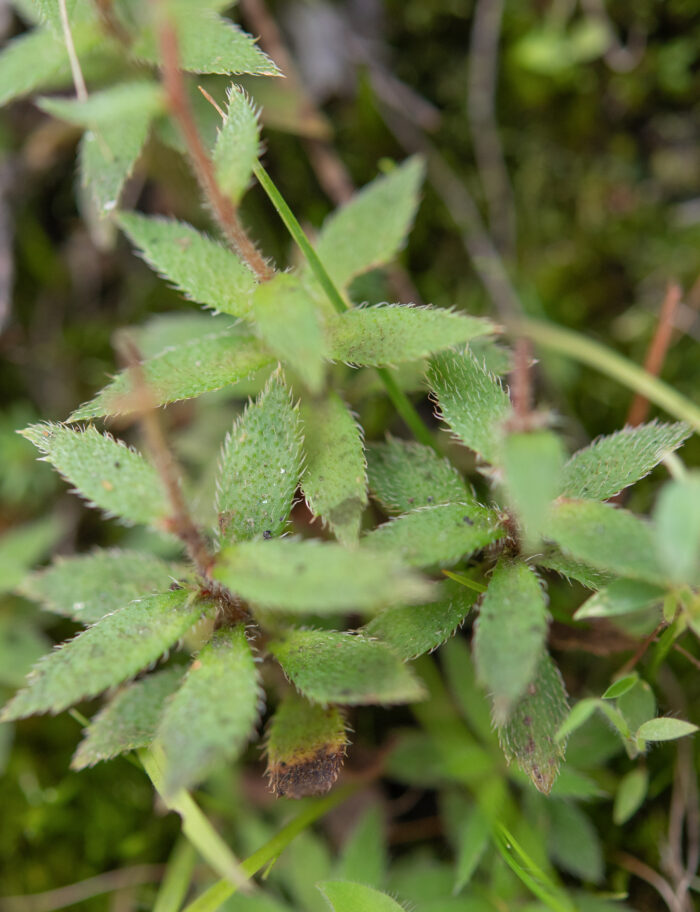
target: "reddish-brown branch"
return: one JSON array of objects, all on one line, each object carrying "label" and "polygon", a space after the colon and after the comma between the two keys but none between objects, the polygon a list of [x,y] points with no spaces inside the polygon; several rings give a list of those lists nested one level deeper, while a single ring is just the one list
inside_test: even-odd
[{"label": "reddish-brown branch", "polygon": [[171,24],[166,21],[161,25],[159,37],[163,62],[163,80],[171,112],[179,124],[196,176],[216,220],[233,249],[248,265],[260,281],[270,280],[275,272],[249,237],[241,224],[232,201],[222,191],[217,182],[213,164],[199,134],[186,91],[183,74],[180,68],[177,36]]},{"label": "reddish-brown branch", "polygon": [[513,407],[513,417],[510,423],[512,431],[529,431],[533,425],[532,401],[531,362],[531,344],[529,340],[523,337],[519,337],[515,340],[514,351],[514,366],[511,375],[511,396]]}]

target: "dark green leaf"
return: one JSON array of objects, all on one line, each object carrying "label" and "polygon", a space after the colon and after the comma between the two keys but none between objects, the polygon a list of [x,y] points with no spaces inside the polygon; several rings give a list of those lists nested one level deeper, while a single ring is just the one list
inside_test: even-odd
[{"label": "dark green leaf", "polygon": [[645,767],[637,767],[626,774],[619,782],[615,796],[613,808],[613,820],[616,825],[620,826],[627,822],[637,811],[646,797],[648,786],[648,773]]},{"label": "dark green leaf", "polygon": [[53,515],[12,528],[0,537],[0,592],[8,592],[18,587],[29,569],[48,554],[57,543],[63,532],[61,524]]},{"label": "dark green leaf", "polygon": [[552,801],[549,806],[550,826],[548,837],[548,848],[550,856],[557,866],[584,881],[598,883],[602,880],[604,869],[601,843],[595,828],[586,814],[573,804],[561,801]]}]

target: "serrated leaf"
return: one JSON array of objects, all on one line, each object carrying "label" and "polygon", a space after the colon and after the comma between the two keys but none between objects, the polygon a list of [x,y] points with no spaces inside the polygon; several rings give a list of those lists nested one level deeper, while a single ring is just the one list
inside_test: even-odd
[{"label": "serrated leaf", "polygon": [[232,251],[185,223],[159,217],[148,217],[135,213],[121,213],[116,216],[117,222],[138,249],[142,257],[160,276],[169,281],[189,300],[197,302],[218,311],[243,318],[248,314],[251,297],[256,286],[256,279],[250,269]]},{"label": "serrated leaf", "polygon": [[410,229],[417,209],[419,189],[423,179],[424,168],[421,159],[411,158],[385,176],[379,177],[365,187],[345,205],[329,216],[321,230],[316,248],[319,256],[335,284],[343,288],[357,275],[390,261],[394,258]]},{"label": "serrated leaf", "polygon": [[367,452],[369,484],[371,491],[388,514],[408,512],[420,507],[457,502],[466,503],[475,500],[464,479],[453,465],[446,459],[439,456],[430,448],[421,444],[389,437],[386,443],[370,445]]},{"label": "serrated leaf", "polygon": [[148,746],[153,740],[168,697],[178,688],[183,675],[183,667],[176,666],[155,672],[121,689],[90,722],[71,762],[71,768],[79,770],[131,750]]},{"label": "serrated leaf", "polygon": [[11,528],[0,537],[0,593],[12,591],[19,585],[27,572],[32,566],[47,555],[58,541],[63,531],[61,524],[53,515],[35,521]]},{"label": "serrated leaf", "polygon": [[556,741],[555,736],[561,729],[569,710],[566,691],[560,672],[546,651],[540,658],[533,681],[528,686],[527,691],[512,711],[509,721],[499,729],[499,741],[509,764],[514,758],[539,791],[548,794],[552,787],[565,752],[563,738]]},{"label": "serrated leaf", "polygon": [[595,500],[605,500],[647,475],[665,456],[679,447],[691,434],[690,428],[683,423],[663,424],[655,422],[635,427],[627,427],[611,435],[599,438],[587,447],[574,454],[564,467],[561,492],[565,497]]},{"label": "serrated leaf", "polygon": [[551,504],[560,491],[560,476],[565,457],[564,449],[558,437],[550,431],[532,431],[507,434],[503,442],[502,465],[504,472],[504,483],[508,498],[523,530],[525,538],[531,545],[539,540]]},{"label": "serrated leaf", "polygon": [[589,589],[596,590],[603,587],[612,580],[613,574],[593,568],[562,553],[559,549],[550,546],[544,549],[542,554],[536,555],[534,559],[539,566],[557,573],[569,581],[574,580]]},{"label": "serrated leaf", "polygon": [[60,557],[49,567],[25,578],[19,590],[25,597],[39,601],[45,609],[86,624],[91,624],[133,600],[155,591],[163,591],[170,586],[180,569],[152,555],[133,551],[111,550],[65,558]]},{"label": "serrated leaf", "polygon": [[654,534],[657,555],[669,578],[676,582],[687,583],[693,586],[700,585],[700,473],[694,471],[682,478],[669,481],[660,492],[654,511]]},{"label": "serrated leaf", "polygon": [[510,400],[499,379],[484,368],[468,350],[463,353],[448,352],[431,360],[428,375],[428,382],[438,402],[441,417],[463,443],[487,461],[493,463],[498,461],[501,434],[500,427],[511,412]]},{"label": "serrated leaf", "polygon": [[646,796],[648,787],[648,773],[645,767],[637,767],[623,776],[618,785],[615,795],[613,809],[613,822],[620,827],[631,818],[641,806]]},{"label": "serrated leaf", "polygon": [[326,881],[316,885],[327,900],[333,912],[405,912],[404,908],[389,896],[363,884],[346,881]]},{"label": "serrated leaf", "polygon": [[311,392],[318,392],[322,386],[324,374],[324,357],[326,345],[317,307],[308,291],[297,277],[287,273],[282,273],[259,285],[252,296],[249,316],[254,323],[261,338],[269,350],[296,372]]},{"label": "serrated leaf", "polygon": [[21,433],[36,446],[65,479],[74,485],[78,493],[92,505],[129,522],[161,525],[170,513],[169,505],[160,479],[154,467],[137,452],[106,434],[101,434],[92,427],[74,430],[57,424],[34,424]]},{"label": "serrated leaf", "polygon": [[234,84],[227,91],[228,104],[225,119],[219,131],[213,153],[213,158],[217,179],[222,191],[238,203],[246,190],[251,179],[252,171],[260,153],[258,115],[246,93]]},{"label": "serrated leaf", "polygon": [[495,569],[480,608],[473,641],[473,650],[478,680],[486,687],[492,698],[494,720],[498,726],[505,722],[513,707],[524,694],[534,677],[539,660],[544,651],[548,625],[548,615],[544,592],[534,572],[524,563],[501,560]]},{"label": "serrated leaf", "polygon": [[275,795],[297,798],[324,793],[329,790],[336,780],[344,759],[347,744],[346,725],[342,714],[336,706],[322,706],[310,702],[291,689],[285,695],[271,719],[266,739],[267,772],[270,787]]},{"label": "serrated leaf", "polygon": [[659,564],[656,554],[651,525],[629,512],[607,504],[588,501],[568,501],[556,505],[551,513],[547,529],[547,537],[554,540],[566,552],[576,559],[599,569],[630,578],[663,585],[666,581],[666,573]]},{"label": "serrated leaf", "polygon": [[386,609],[364,626],[363,631],[368,636],[375,637],[385,642],[403,659],[413,659],[438,647],[453,635],[471,609],[477,597],[477,593],[453,582],[441,583],[438,599],[423,605],[394,607]]},{"label": "serrated leaf", "polygon": [[303,424],[306,467],[302,480],[303,492],[311,512],[329,526],[341,544],[352,545],[358,541],[362,514],[367,503],[367,487],[365,457],[361,430],[348,408],[336,393],[331,392],[324,398],[302,406],[301,413]]},{"label": "serrated leaf", "polygon": [[[152,358],[142,362],[142,371],[153,405],[160,405],[195,397],[233,384],[245,378],[271,361],[270,355],[264,351],[257,339],[233,329],[192,340],[186,344],[171,348]],[[128,369],[118,374],[94,399],[78,408],[70,417],[71,422],[99,417],[127,414],[134,411],[133,381]]]},{"label": "serrated leaf", "polygon": [[343,613],[353,610],[372,611],[391,605],[417,602],[430,596],[432,589],[425,580],[407,571],[390,555],[348,550],[338,544],[313,540],[282,540],[243,542],[224,549],[219,556],[213,575],[244,599],[281,611],[320,613],[324,614]]},{"label": "serrated leaf", "polygon": [[420,359],[465,342],[474,337],[492,333],[495,327],[487,321],[457,312],[426,306],[381,304],[377,306],[352,309],[329,320],[329,358],[358,366],[382,367]]},{"label": "serrated leaf", "polygon": [[673,740],[693,734],[699,730],[698,726],[681,719],[666,717],[660,717],[646,721],[639,726],[636,733],[637,738],[655,742]]},{"label": "serrated leaf", "polygon": [[646,609],[662,601],[666,593],[665,589],[639,580],[619,579],[612,582],[600,589],[584,602],[574,614],[574,620],[582,620],[592,618],[619,616]]},{"label": "serrated leaf", "polygon": [[250,737],[258,718],[261,693],[256,664],[242,624],[234,628],[218,630],[208,644],[204,646],[191,666],[181,687],[168,702],[158,728],[157,739],[165,752],[166,762],[165,790],[168,795],[195,785],[217,766],[238,756]]},{"label": "serrated leaf", "polygon": [[602,880],[604,867],[601,844],[597,831],[586,814],[574,804],[561,801],[552,801],[549,806],[550,826],[547,843],[550,856],[557,866],[581,880],[598,883]]},{"label": "serrated leaf", "polygon": [[335,871],[336,876],[374,886],[379,888],[385,879],[388,859],[384,814],[383,808],[377,803],[369,806],[362,815],[343,844]]},{"label": "serrated leaf", "polygon": [[224,445],[217,480],[216,508],[218,515],[220,542],[225,544],[261,537],[269,538],[278,535],[284,528],[288,520],[301,470],[301,431],[298,411],[292,404],[289,391],[284,385],[279,375],[274,375],[256,402],[249,404],[234,426]]},{"label": "serrated leaf", "polygon": [[382,525],[363,537],[362,544],[365,550],[393,554],[407,565],[417,567],[452,563],[464,556],[472,553],[501,538],[506,534],[495,513],[473,502],[427,506],[402,515]]},{"label": "serrated leaf", "polygon": [[126,680],[156,660],[179,640],[199,619],[207,605],[193,598],[185,589],[153,595],[131,603],[114,612],[40,660],[29,676],[27,686],[16,694],[0,715],[1,722],[46,712],[57,713],[83,699],[94,696]]},{"label": "serrated leaf", "polygon": [[474,805],[464,819],[459,829],[454,888],[453,893],[459,893],[469,881],[477,868],[490,841],[490,827],[488,819],[477,805]]},{"label": "serrated leaf", "polygon": [[407,703],[422,699],[425,695],[423,687],[403,661],[385,644],[360,634],[322,630],[299,630],[289,630],[282,639],[275,640],[267,646],[282,667],[286,675],[300,692],[309,699],[323,704],[332,703],[353,705]]}]

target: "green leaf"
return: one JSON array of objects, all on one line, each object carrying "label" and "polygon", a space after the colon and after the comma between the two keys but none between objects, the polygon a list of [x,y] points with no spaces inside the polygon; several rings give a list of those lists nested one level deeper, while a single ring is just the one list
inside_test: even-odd
[{"label": "green leaf", "polygon": [[502,463],[505,475],[504,483],[509,500],[524,531],[525,537],[531,546],[536,544],[541,536],[550,505],[560,491],[560,475],[565,456],[563,447],[559,438],[549,431],[534,431],[525,433],[511,433],[506,436],[503,443]]},{"label": "green leaf", "polygon": [[664,424],[655,421],[648,424],[626,428],[611,435],[599,438],[590,445],[574,454],[564,467],[561,493],[566,497],[593,500],[605,500],[647,475],[664,457],[679,447],[690,435],[691,429],[684,423]]},{"label": "green leaf", "polygon": [[694,733],[699,730],[698,726],[683,720],[669,717],[658,717],[647,721],[640,725],[636,733],[636,737],[648,741],[661,741],[674,740]]},{"label": "green leaf", "polygon": [[263,342],[277,357],[295,371],[312,392],[319,392],[323,383],[325,342],[317,306],[299,278],[287,273],[275,275],[271,280],[258,285],[252,297],[250,315]]},{"label": "green leaf", "polygon": [[350,705],[408,703],[423,699],[425,694],[422,686],[403,662],[387,645],[359,634],[321,630],[289,630],[282,639],[271,642],[268,647],[283,669],[286,675],[303,695],[316,702],[346,704]]},{"label": "green leaf", "polygon": [[588,721],[595,712],[600,706],[600,701],[594,698],[587,698],[578,702],[571,708],[566,717],[556,732],[555,739],[558,742],[563,742],[574,732]]},{"label": "green leaf", "polygon": [[495,327],[487,321],[457,312],[425,306],[380,304],[376,306],[352,309],[329,320],[329,358],[357,366],[383,367],[420,359],[455,345],[463,343],[474,337],[492,333]]},{"label": "green leaf", "polygon": [[287,524],[301,470],[301,432],[298,411],[291,403],[290,393],[277,373],[272,378],[256,402],[249,404],[234,426],[224,445],[217,480],[216,509],[218,514],[220,542],[226,544],[263,536],[267,538],[278,535]]},{"label": "green leaf", "polygon": [[618,679],[611,684],[602,695],[602,699],[616,699],[624,694],[637,684],[639,677],[638,672],[632,672]]},{"label": "green leaf", "polygon": [[405,912],[404,908],[389,896],[365,885],[348,881],[327,881],[317,884],[318,888],[328,901],[330,908],[335,912]]},{"label": "green leaf", "polygon": [[432,359],[428,373],[428,382],[437,399],[442,418],[462,442],[488,462],[497,462],[500,450],[501,426],[511,411],[510,400],[499,379],[487,371],[468,350],[463,353],[446,353]]},{"label": "green leaf", "polygon": [[389,521],[363,537],[362,544],[365,550],[392,554],[410,566],[425,566],[451,563],[501,538],[506,534],[494,512],[472,502],[423,507]]},{"label": "green leaf", "polygon": [[31,672],[27,684],[1,712],[0,721],[23,718],[32,714],[50,712],[55,714],[83,699],[97,695],[108,688],[121,683],[156,660],[179,640],[199,619],[207,604],[192,598],[185,589],[154,595],[131,603],[107,616],[42,659]]},{"label": "green leaf", "polygon": [[574,620],[582,620],[592,618],[619,616],[649,608],[663,600],[666,590],[640,580],[619,579],[613,581],[599,590],[584,602],[574,615]]},{"label": "green leaf", "polygon": [[385,880],[387,865],[387,851],[385,825],[383,808],[377,803],[369,806],[360,818],[343,844],[335,873],[339,878],[359,882],[379,888]]},{"label": "green leaf", "polygon": [[[156,356],[143,362],[142,369],[149,393],[155,405],[162,405],[198,396],[236,383],[270,362],[270,356],[262,349],[258,340],[251,336],[241,335],[236,328],[196,339],[186,344],[171,348]],[[128,368],[119,374],[94,399],[78,408],[70,417],[70,422],[104,416],[127,414],[134,411],[134,400],[129,398],[134,386]]]},{"label": "green leaf", "polygon": [[477,682],[473,659],[468,643],[464,638],[456,636],[446,642],[440,653],[441,662],[446,682],[453,699],[461,714],[482,742],[488,745],[496,740],[491,719],[491,709],[486,696]]},{"label": "green leaf", "polygon": [[546,547],[541,554],[537,555],[533,558],[539,566],[557,573],[569,581],[574,580],[587,588],[596,590],[605,586],[612,578],[612,574],[605,571],[600,571],[562,553],[559,549],[552,547]]},{"label": "green leaf", "polygon": [[458,893],[468,884],[477,868],[490,841],[490,828],[488,819],[477,805],[473,805],[463,820],[458,833],[458,846],[456,856],[454,894]]},{"label": "green leaf", "polygon": [[129,327],[125,332],[134,342],[141,355],[146,359],[159,355],[169,348],[178,347],[195,339],[235,328],[235,320],[224,314],[217,315],[203,311],[181,311],[153,315],[145,323],[135,327]]},{"label": "green leaf", "polygon": [[327,396],[302,406],[301,413],[303,424],[306,467],[302,480],[303,492],[311,512],[329,526],[339,541],[346,545],[356,544],[359,536],[362,514],[367,502],[367,485],[365,459],[361,430],[347,406],[335,392],[329,392]]},{"label": "green leaf", "polygon": [[413,659],[438,647],[454,634],[465,618],[476,600],[478,594],[456,583],[450,582],[440,585],[438,599],[425,605],[401,606],[385,609],[362,628],[366,635],[385,641],[402,659]]},{"label": "green leaf", "polygon": [[478,679],[487,689],[492,696],[494,721],[500,726],[506,721],[513,706],[525,693],[534,676],[540,657],[544,651],[548,625],[548,614],[543,590],[534,572],[524,563],[501,560],[495,569],[481,605],[473,639],[473,650]]},{"label": "green leaf", "polygon": [[693,472],[680,479],[673,479],[664,486],[658,498],[653,514],[655,526],[654,533],[657,555],[669,578],[676,582],[688,583],[694,586],[700,585],[700,472]]},{"label": "green leaf", "polygon": [[[653,719],[657,710],[656,699],[651,687],[646,681],[640,680],[618,697],[616,703],[617,710],[621,714],[629,732],[624,731],[624,726],[619,729],[624,736],[628,737],[630,732],[634,732],[648,721]],[[603,703],[600,707],[612,708],[607,704]]]},{"label": "green leaf", "polygon": [[12,528],[0,537],[0,592],[9,592],[18,587],[29,569],[48,554],[57,543],[63,532],[61,523],[53,515]]},{"label": "green leaf", "polygon": [[277,795],[297,798],[324,793],[330,789],[336,780],[343,763],[347,746],[346,723],[340,710],[334,706],[325,707],[310,702],[293,690],[289,690],[277,708],[270,722],[266,738],[267,774],[271,790]]},{"label": "green leaf", "polygon": [[588,882],[599,883],[603,879],[604,866],[601,843],[595,828],[586,814],[575,805],[561,801],[552,801],[549,805],[550,828],[547,841],[549,854],[557,866],[576,877]]},{"label": "green leaf", "polygon": [[170,510],[161,481],[155,469],[139,453],[107,434],[101,434],[92,427],[77,431],[57,424],[35,424],[20,433],[44,453],[45,457],[90,505],[104,510],[108,515],[120,517],[130,523],[150,523],[160,526],[169,514]]},{"label": "green leaf", "polygon": [[189,300],[197,302],[224,313],[239,317],[247,316],[256,281],[252,272],[233,252],[185,223],[158,217],[148,217],[135,213],[119,213],[116,217],[117,222],[140,252],[144,260],[161,276],[172,283]]},{"label": "green leaf", "polygon": [[192,664],[181,687],[167,703],[156,737],[164,751],[166,760],[165,793],[171,795],[195,785],[218,766],[237,757],[246,745],[258,719],[262,694],[260,689],[257,667],[242,624],[234,628],[220,629],[202,649]]},{"label": "green leaf", "polygon": [[570,501],[557,504],[550,514],[547,537],[553,539],[566,552],[576,559],[597,568],[630,578],[663,585],[667,576],[657,560],[651,526],[631,513],[608,504],[585,501]]},{"label": "green leaf", "polygon": [[623,776],[618,785],[615,795],[613,809],[613,822],[620,827],[631,818],[641,806],[646,796],[648,787],[648,773],[645,767],[637,767]]},{"label": "green leaf", "polygon": [[565,749],[561,733],[564,729],[564,722],[569,712],[566,690],[559,669],[546,652],[540,657],[534,679],[528,686],[527,691],[512,711],[508,722],[499,729],[499,741],[509,764],[514,759],[540,792],[548,795],[554,783]]},{"label": "green leaf", "polygon": [[246,190],[251,179],[253,167],[260,154],[258,115],[246,93],[234,83],[227,91],[228,106],[225,119],[219,131],[213,153],[213,158],[217,180],[222,191],[238,203]]},{"label": "green leaf", "polygon": [[393,556],[346,549],[338,544],[313,540],[282,540],[244,542],[223,549],[213,575],[243,598],[267,607],[283,611],[329,614],[353,611],[374,611],[386,606],[416,602],[430,596],[432,589],[423,579],[407,571],[397,563]]},{"label": "green leaf", "polygon": [[[4,688],[15,689],[22,686],[32,665],[44,655],[51,644],[38,628],[34,618],[22,616],[16,612],[4,612],[0,614],[0,694]],[[0,726],[0,738],[1,740],[4,726]],[[0,743],[0,761],[3,759]],[[0,762],[0,770],[4,769]]]},{"label": "green leaf", "polygon": [[467,503],[475,499],[460,473],[448,460],[439,456],[430,447],[388,436],[387,443],[370,445],[367,452],[369,484],[371,491],[386,512],[390,514],[408,512],[419,507],[458,502]]},{"label": "green leaf", "polygon": [[352,278],[370,269],[388,262],[394,258],[410,229],[418,206],[418,196],[424,170],[421,159],[411,158],[385,176],[377,178],[327,219],[321,230],[316,248],[319,256],[334,283],[341,288],[347,286]]},{"label": "green leaf", "polygon": [[167,700],[180,684],[183,674],[182,666],[175,666],[151,674],[121,689],[91,721],[80,744],[71,761],[71,768],[79,770],[128,751],[150,745],[154,737]]},{"label": "green leaf", "polygon": [[131,601],[150,593],[167,589],[183,569],[149,554],[133,551],[99,550],[89,554],[70,557],[58,557],[51,566],[28,576],[20,586],[20,592],[28,598],[39,601],[45,609],[85,624],[92,624]]}]

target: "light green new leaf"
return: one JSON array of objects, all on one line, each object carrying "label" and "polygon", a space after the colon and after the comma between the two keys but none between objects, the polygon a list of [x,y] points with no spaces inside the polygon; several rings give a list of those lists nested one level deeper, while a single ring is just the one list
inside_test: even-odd
[{"label": "light green new leaf", "polygon": [[346,881],[328,881],[317,884],[318,888],[328,901],[330,908],[334,912],[405,912],[404,908],[389,896],[363,884]]},{"label": "light green new leaf", "polygon": [[128,679],[156,660],[179,640],[200,618],[208,605],[195,599],[184,589],[154,595],[131,603],[114,612],[40,660],[29,676],[27,686],[16,694],[0,715],[1,722],[46,712],[57,713],[83,699],[94,696]]},{"label": "light green new leaf", "polygon": [[222,314],[214,314],[204,311],[180,311],[153,315],[139,326],[128,328],[125,332],[133,341],[143,358],[153,358],[169,348],[182,346],[198,338],[234,329],[237,322],[229,316]]},{"label": "light green new leaf", "polygon": [[654,509],[654,534],[657,555],[670,579],[676,582],[688,583],[694,586],[700,585],[700,472],[687,473],[684,478],[671,480],[663,487]]},{"label": "light green new leaf", "polygon": [[636,686],[639,680],[639,676],[637,672],[632,672],[614,681],[605,691],[602,695],[601,699],[608,700],[616,699],[623,695]]},{"label": "light green new leaf", "polygon": [[534,572],[525,563],[501,561],[494,571],[481,605],[473,639],[473,650],[478,679],[486,687],[492,698],[494,720],[498,726],[506,721],[514,705],[523,695],[534,677],[537,664],[544,650],[548,626],[548,614],[543,590]]},{"label": "light green new leaf", "polygon": [[88,554],[65,558],[60,557],[48,568],[29,575],[18,589],[26,597],[40,602],[45,609],[86,624],[92,624],[131,601],[152,592],[165,590],[181,574],[182,568],[164,561],[150,554],[133,551],[99,550]]},{"label": "light green new leaf", "polygon": [[63,531],[61,524],[53,515],[12,528],[0,537],[0,592],[8,592],[18,587],[28,570],[47,555],[58,541]]},{"label": "light green new leaf", "polygon": [[423,178],[424,168],[421,159],[411,158],[385,176],[379,177],[365,187],[352,199],[328,218],[321,229],[316,249],[319,256],[335,284],[341,288],[346,286],[352,278],[372,268],[388,262],[394,258],[410,229],[418,206],[418,194]]},{"label": "light green new leaf", "polygon": [[407,571],[390,555],[348,550],[338,544],[313,540],[281,540],[245,542],[230,546],[222,551],[214,572],[215,577],[244,598],[263,606],[283,611],[331,614],[354,610],[374,611],[390,605],[419,602],[431,596],[432,588],[425,580]]},{"label": "light green new leaf", "polygon": [[356,705],[406,703],[422,699],[425,695],[422,685],[413,675],[408,666],[385,644],[359,634],[322,630],[289,630],[282,639],[271,642],[268,647],[283,669],[286,675],[303,695],[316,702]]},{"label": "light green new leaf", "polygon": [[137,452],[106,434],[101,434],[92,427],[75,430],[56,424],[34,424],[21,433],[45,455],[46,461],[50,462],[90,505],[104,510],[108,515],[120,517],[129,523],[148,523],[159,525],[170,513],[169,505],[160,479],[154,467]]},{"label": "light green new leaf", "polygon": [[566,552],[576,559],[593,566],[626,577],[663,585],[668,577],[657,559],[652,529],[649,524],[631,513],[608,504],[586,501],[568,501],[556,505],[550,515],[546,537],[554,540]]},{"label": "light green new leaf", "polygon": [[285,695],[271,719],[266,737],[267,771],[270,787],[274,794],[295,798],[327,792],[336,780],[344,759],[347,743],[346,724],[342,714],[336,706],[325,707],[308,701],[291,688]]},{"label": "light green new leaf", "polygon": [[532,431],[534,432],[508,434],[503,441],[502,464],[505,475],[504,484],[508,498],[524,531],[524,536],[531,546],[536,544],[543,531],[544,523],[552,502],[560,491],[560,475],[565,455],[560,439],[550,431]]},{"label": "light green new leaf", "polygon": [[311,512],[329,526],[341,544],[352,545],[358,541],[362,514],[367,502],[367,484],[365,458],[361,430],[347,406],[336,393],[330,392],[325,398],[302,405],[301,412],[303,424],[306,467],[302,481],[303,492]]},{"label": "light green new leaf", "polygon": [[453,635],[471,609],[477,597],[477,593],[451,581],[440,585],[437,599],[427,604],[412,606],[399,606],[386,609],[364,626],[363,632],[384,641],[403,659],[413,659],[438,647]]},{"label": "light green new leaf", "polygon": [[664,424],[655,421],[648,424],[626,428],[611,435],[599,438],[590,445],[574,454],[564,467],[561,492],[565,497],[593,500],[605,500],[647,475],[664,457],[679,447],[690,435],[691,429],[684,423]]},{"label": "light green new leaf", "polygon": [[391,514],[407,512],[425,506],[459,502],[466,504],[475,499],[462,476],[448,460],[437,455],[431,448],[415,442],[389,437],[386,443],[371,445],[367,451],[369,486],[373,494],[387,513]]},{"label": "light green new leaf", "polygon": [[94,765],[98,762],[110,759],[125,752],[150,745],[154,737],[167,700],[178,687],[182,679],[184,669],[180,666],[174,666],[151,674],[121,689],[91,721],[71,761],[71,768],[78,770]]},{"label": "light green new leaf", "polygon": [[636,733],[636,737],[648,741],[661,741],[674,740],[694,733],[699,730],[697,726],[684,720],[667,717],[659,717],[646,721],[640,725]]},{"label": "light green new leaf", "polygon": [[599,836],[589,817],[574,804],[562,801],[552,801],[548,806],[550,821],[550,828],[547,841],[548,853],[556,865],[575,877],[587,882],[600,883],[604,872],[603,854]]},{"label": "light green new leaf", "polygon": [[249,317],[253,321],[261,338],[269,350],[296,372],[310,390],[317,393],[323,384],[325,341],[317,307],[312,297],[298,278],[290,274],[282,273],[257,287],[252,297]]},{"label": "light green new leaf", "polygon": [[288,520],[301,470],[301,432],[298,411],[291,403],[290,392],[276,373],[255,403],[250,403],[235,424],[224,445],[217,478],[216,510],[218,515],[220,542],[226,544],[264,536],[268,538],[278,535],[284,528]]},{"label": "light green new leaf", "polygon": [[381,304],[376,306],[352,309],[329,320],[329,358],[358,366],[383,367],[420,359],[465,342],[474,337],[492,333],[495,328],[488,321],[452,311],[425,306]]},{"label": "light green new leaf", "polygon": [[417,567],[452,563],[464,556],[473,553],[505,536],[505,529],[500,525],[497,514],[473,502],[446,504],[420,508],[391,520],[363,537],[362,544],[365,550],[395,555],[407,565]]},{"label": "light green new leaf", "polygon": [[[240,334],[236,329],[194,339],[188,343],[169,349],[142,363],[143,375],[154,405],[161,405],[198,396],[233,384],[245,378],[271,361],[269,354],[263,350],[259,341],[252,336]],[[70,422],[103,416],[127,414],[134,410],[135,402],[129,397],[133,390],[133,381],[128,369],[118,374],[94,399],[78,408],[70,417]]]},{"label": "light green new leaf", "polygon": [[260,153],[258,115],[246,93],[234,84],[228,90],[227,95],[228,105],[225,119],[219,131],[213,153],[213,158],[217,179],[222,191],[238,203],[246,190],[251,178],[253,167]]},{"label": "light green new leaf", "polygon": [[619,616],[646,609],[661,602],[667,590],[639,580],[620,579],[613,581],[596,592],[574,613],[574,620],[582,620],[591,618]]},{"label": "light green new leaf", "polygon": [[146,262],[161,276],[172,283],[189,300],[197,302],[224,313],[239,317],[247,316],[251,297],[256,285],[255,275],[233,252],[185,223],[158,217],[148,217],[135,213],[119,213],[117,221]]},{"label": "light green new leaf", "polygon": [[[540,657],[534,678],[527,688],[526,693],[512,710],[509,720],[498,732],[500,743],[509,764],[514,758],[520,767],[530,778],[537,789],[545,794],[550,792],[565,752],[564,736],[557,737],[569,712],[566,690],[559,670],[546,651]],[[595,705],[588,714],[593,712]]]},{"label": "light green new leaf", "polygon": [[217,766],[238,756],[250,737],[258,718],[261,696],[257,667],[242,624],[234,628],[218,630],[208,644],[204,646],[191,666],[181,687],[167,703],[156,736],[165,753],[166,763],[165,792],[172,795],[182,788],[189,788],[199,782]]},{"label": "light green new leaf", "polygon": [[488,462],[498,462],[501,434],[500,427],[511,411],[510,400],[499,379],[487,371],[468,350],[463,353],[446,353],[432,359],[428,373],[428,382],[438,402],[442,418],[462,442]]},{"label": "light green new leaf", "polygon": [[641,806],[646,796],[648,787],[648,773],[645,767],[637,767],[623,776],[618,785],[614,800],[613,811],[613,821],[618,827],[627,822]]}]

